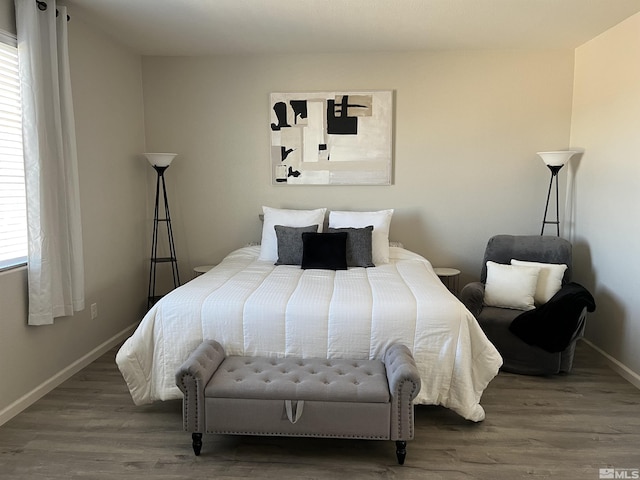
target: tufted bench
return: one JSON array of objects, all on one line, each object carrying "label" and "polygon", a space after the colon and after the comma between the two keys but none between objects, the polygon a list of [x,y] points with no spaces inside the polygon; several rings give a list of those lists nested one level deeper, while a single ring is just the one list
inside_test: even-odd
[{"label": "tufted bench", "polygon": [[200,455],[203,433],[295,436],[390,440],[396,441],[396,451],[398,462],[403,465],[406,454],[406,441],[414,437],[413,401],[420,388],[420,378],[411,353],[407,347],[399,344],[389,347],[381,360],[368,360],[226,356],[223,347],[217,341],[207,340],[198,346],[176,373],[176,382],[183,394],[183,424],[186,431],[192,432],[193,448],[196,455]]}]

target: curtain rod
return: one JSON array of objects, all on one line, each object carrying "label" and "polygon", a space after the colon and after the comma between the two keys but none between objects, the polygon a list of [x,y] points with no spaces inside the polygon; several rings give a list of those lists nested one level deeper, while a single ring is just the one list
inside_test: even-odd
[{"label": "curtain rod", "polygon": [[[48,6],[46,2],[41,0],[36,0],[37,5],[39,10],[44,11],[46,10]],[[59,12],[56,8],[56,18],[59,14]],[[67,21],[70,21],[70,17],[67,13]]]}]

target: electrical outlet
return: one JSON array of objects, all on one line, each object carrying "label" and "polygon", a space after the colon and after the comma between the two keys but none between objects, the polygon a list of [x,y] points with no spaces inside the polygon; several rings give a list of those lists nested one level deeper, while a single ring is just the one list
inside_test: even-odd
[{"label": "electrical outlet", "polygon": [[97,303],[93,303],[92,305],[91,303],[91,319],[96,319],[98,316],[98,310]]}]

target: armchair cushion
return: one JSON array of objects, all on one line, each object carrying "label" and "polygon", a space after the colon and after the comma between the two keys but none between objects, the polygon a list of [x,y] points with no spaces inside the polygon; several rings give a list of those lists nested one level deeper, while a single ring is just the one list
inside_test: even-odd
[{"label": "armchair cushion", "polygon": [[[547,352],[539,347],[529,345],[509,330],[509,326],[515,318],[524,312],[518,310],[506,309],[494,307],[485,307],[477,318],[483,330],[489,339],[496,347],[503,358],[503,363],[501,370],[514,373],[532,375],[542,375],[555,374],[562,371],[563,354]],[[569,367],[563,371],[570,371]]]}]

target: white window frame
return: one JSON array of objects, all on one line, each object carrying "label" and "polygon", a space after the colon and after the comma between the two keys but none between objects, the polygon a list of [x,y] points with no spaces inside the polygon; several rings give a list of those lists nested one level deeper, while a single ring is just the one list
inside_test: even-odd
[{"label": "white window frame", "polygon": [[[4,192],[0,192],[0,209],[5,208],[4,212],[0,211],[1,215],[13,208],[14,218],[19,218],[16,228],[18,248],[14,252],[14,256],[9,257],[10,253],[8,241],[5,243],[6,238],[0,238],[0,272],[6,270],[26,265],[27,261],[26,205],[26,194],[24,188],[24,169],[22,144],[21,111],[19,83],[17,76],[17,41],[14,35],[0,30],[0,54],[5,59],[8,53],[13,57],[13,50],[5,48],[7,46],[15,48],[16,73],[18,102],[16,106],[16,98],[11,96],[15,93],[14,85],[6,83],[6,78],[15,79],[7,76],[4,68],[0,67],[0,176],[7,180],[3,185],[11,185],[11,189],[7,188]],[[11,191],[19,193],[14,205],[9,205],[8,201],[9,195],[3,197],[2,193]],[[16,172],[18,165],[22,165],[22,174]],[[20,220],[20,211],[24,207],[24,217]],[[20,158],[19,162],[15,161]]]}]

